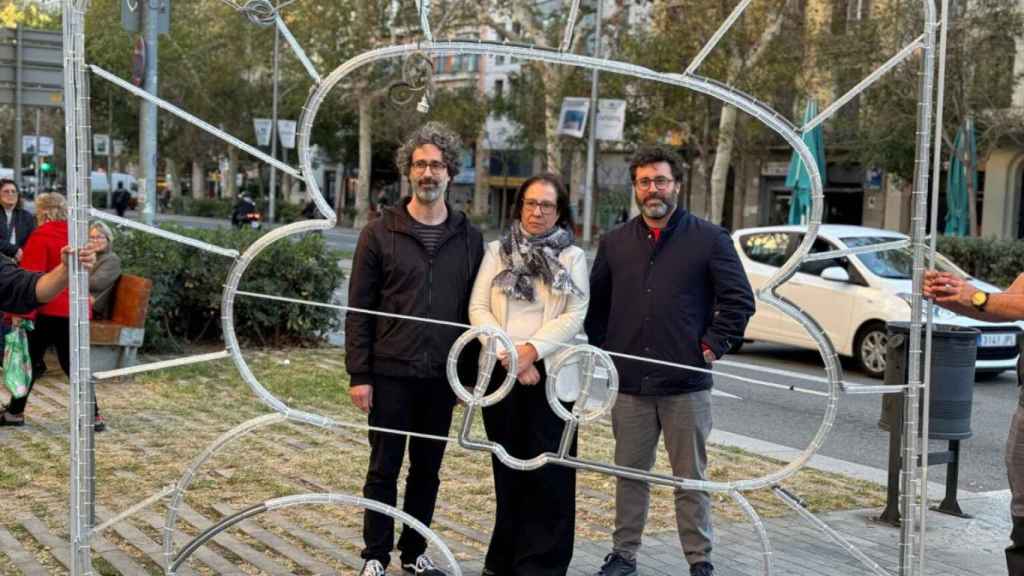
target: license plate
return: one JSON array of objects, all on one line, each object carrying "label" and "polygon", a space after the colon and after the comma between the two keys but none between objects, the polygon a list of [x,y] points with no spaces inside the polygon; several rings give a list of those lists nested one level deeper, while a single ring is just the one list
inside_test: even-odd
[{"label": "license plate", "polygon": [[977,347],[1008,347],[1015,346],[1017,335],[1014,333],[983,333],[978,336]]}]

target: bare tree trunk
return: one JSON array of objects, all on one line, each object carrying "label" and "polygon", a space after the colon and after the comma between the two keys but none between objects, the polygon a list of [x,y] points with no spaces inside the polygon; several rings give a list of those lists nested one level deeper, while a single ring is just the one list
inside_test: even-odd
[{"label": "bare tree trunk", "polygon": [[710,191],[708,202],[708,211],[707,218],[712,222],[719,225],[722,221],[722,210],[729,169],[731,162],[735,139],[735,133],[737,121],[737,109],[730,105],[725,105],[722,109],[718,132],[718,140],[713,167],[711,172]]},{"label": "bare tree trunk", "polygon": [[165,159],[165,163],[169,177],[168,185],[170,190],[171,198],[176,198],[181,195],[180,180],[180,173],[177,161],[174,159],[169,157]]},{"label": "bare tree trunk", "polygon": [[238,149],[231,145],[228,149],[228,168],[226,178],[225,197],[235,199],[238,195],[237,179],[239,158],[238,155]]},{"label": "bare tree trunk", "polygon": [[192,197],[195,199],[205,198],[206,194],[205,187],[205,177],[202,165],[197,159],[192,159]]},{"label": "bare tree trunk", "polygon": [[484,126],[477,137],[477,144],[475,154],[475,162],[476,166],[472,213],[475,218],[482,219],[486,217],[490,211],[489,194],[490,190],[488,181],[489,171],[490,151],[484,145],[486,138],[486,127]]},{"label": "bare tree trunk", "polygon": [[560,103],[555,88],[560,85],[557,74],[552,65],[543,65],[542,76],[545,86],[550,87],[544,92],[545,114],[545,133],[546,169],[555,173],[562,173],[562,155],[561,144],[557,130],[560,110]]},{"label": "bare tree trunk", "polygon": [[371,101],[367,96],[359,99],[358,105],[359,121],[359,173],[355,204],[356,213],[354,227],[359,228],[365,225],[369,218],[369,203],[372,150],[372,117],[370,109]]}]

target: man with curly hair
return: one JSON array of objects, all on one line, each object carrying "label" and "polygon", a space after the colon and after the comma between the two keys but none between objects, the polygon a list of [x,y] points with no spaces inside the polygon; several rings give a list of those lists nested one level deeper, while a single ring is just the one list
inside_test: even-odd
[{"label": "man with curly hair", "polygon": [[[349,305],[355,308],[463,324],[468,323],[468,298],[483,255],[483,237],[462,212],[451,207],[444,199],[449,182],[459,172],[460,138],[441,123],[429,122],[414,132],[395,155],[400,173],[409,180],[413,195],[390,207],[382,207],[382,215],[362,229],[354,256],[349,291]],[[440,436],[447,436],[456,399],[446,379],[447,353],[462,331],[457,327],[349,311],[346,317],[346,365],[350,378],[350,398],[356,406],[367,413],[370,426]],[[439,485],[439,473],[446,442],[414,437],[408,439],[409,466],[403,509],[428,527],[431,522]],[[391,433],[369,432],[370,458],[363,496],[394,506],[397,499],[397,482],[406,451],[406,436]],[[360,576],[384,576],[394,544],[393,518],[368,510],[364,516],[364,564]],[[429,576],[444,576],[425,553],[426,540],[406,524],[397,544],[404,572]]]}]

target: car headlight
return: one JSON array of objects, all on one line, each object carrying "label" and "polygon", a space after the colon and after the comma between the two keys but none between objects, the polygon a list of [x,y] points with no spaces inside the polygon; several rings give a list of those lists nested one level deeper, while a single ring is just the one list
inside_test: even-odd
[{"label": "car headlight", "polygon": [[[949,310],[937,305],[933,305],[935,318],[948,319],[953,318],[957,315]],[[904,301],[907,305],[912,307],[912,294],[903,292],[896,294],[900,299]],[[922,313],[922,319],[927,319],[927,302],[923,300]]]}]

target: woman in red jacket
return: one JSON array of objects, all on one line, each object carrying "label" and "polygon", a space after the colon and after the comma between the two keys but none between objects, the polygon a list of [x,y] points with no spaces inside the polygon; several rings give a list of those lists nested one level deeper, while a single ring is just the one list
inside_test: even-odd
[{"label": "woman in red jacket", "polygon": [[[66,200],[62,195],[55,193],[46,193],[37,196],[35,201],[37,227],[30,236],[23,249],[22,268],[36,272],[48,272],[62,265],[62,252],[68,244],[68,232]],[[70,367],[69,293],[65,288],[55,297],[24,317],[34,321],[34,329],[28,332],[29,350],[33,366],[32,383],[46,370],[44,356],[51,345],[55,347],[60,367],[69,377]],[[0,416],[0,425],[18,425],[24,421],[23,414],[28,397],[28,393],[24,397],[13,399]],[[102,431],[106,426],[95,405],[95,431]]]}]

